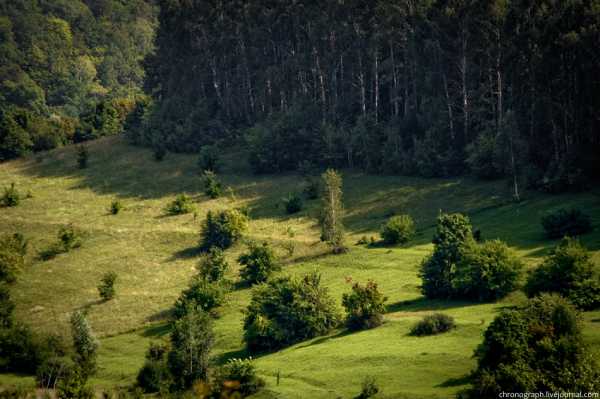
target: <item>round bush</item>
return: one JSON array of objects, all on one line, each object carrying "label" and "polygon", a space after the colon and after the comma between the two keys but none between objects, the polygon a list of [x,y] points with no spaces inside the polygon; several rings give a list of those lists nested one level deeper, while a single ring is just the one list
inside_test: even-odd
[{"label": "round bush", "polygon": [[210,282],[220,282],[224,277],[229,265],[226,260],[222,249],[215,247],[209,249],[207,254],[200,264],[199,268],[200,276],[204,279]]},{"label": "round bush", "polygon": [[450,331],[452,329],[457,328],[454,319],[450,316],[440,313],[435,313],[435,314],[426,316],[412,327],[410,334],[416,336],[420,336],[433,335],[442,333]]},{"label": "round bush", "polygon": [[384,303],[386,298],[383,294],[379,292],[377,284],[369,280],[365,286],[355,283],[352,287],[352,292],[344,294],[342,299],[342,303],[346,310],[347,314],[346,323],[349,329],[354,330],[368,329],[376,327],[382,324],[385,307]]},{"label": "round bush", "polygon": [[551,239],[562,238],[566,236],[573,237],[588,233],[592,230],[592,227],[590,217],[577,209],[561,209],[553,213],[547,215],[542,218],[541,222],[547,237]]},{"label": "round bush", "polygon": [[116,293],[115,286],[114,288],[117,278],[117,274],[113,272],[108,272],[102,277],[101,282],[98,287],[99,294],[102,299],[106,301],[113,299]]},{"label": "round bush", "polygon": [[284,206],[287,213],[288,214],[292,214],[297,213],[301,211],[303,206],[303,202],[301,196],[296,193],[292,193],[294,194],[289,194],[288,197],[284,198],[282,201]]},{"label": "round bush", "polygon": [[0,197],[0,206],[7,207],[13,207],[18,206],[21,200],[21,196],[15,187],[14,181],[9,187],[5,188],[2,197]]},{"label": "round bush", "polygon": [[166,208],[166,212],[171,215],[177,215],[191,213],[194,209],[191,197],[185,194],[179,194]]},{"label": "round bush", "polygon": [[251,358],[247,359],[240,359],[234,358],[230,360],[218,370],[215,382],[213,392],[219,396],[216,397],[224,398],[245,397],[253,394],[259,391],[265,385],[265,381],[257,375],[255,366]]},{"label": "round bush", "polygon": [[222,249],[226,249],[233,245],[238,240],[242,237],[243,233],[247,230],[248,219],[246,215],[237,210],[226,210],[215,213],[211,211],[208,212],[202,227],[202,239],[201,246],[203,250],[208,250],[212,247],[217,247]]},{"label": "round bush", "polygon": [[408,242],[413,236],[415,232],[414,223],[413,219],[408,215],[398,215],[390,218],[381,228],[381,236],[384,242],[391,245],[396,244],[402,244]]},{"label": "round bush", "polygon": [[225,290],[223,286],[217,283],[213,283],[197,277],[192,279],[189,287],[181,293],[174,306],[174,315],[177,319],[183,317],[188,310],[190,306],[196,309],[202,309],[203,311],[210,312],[224,303],[225,297]]},{"label": "round bush", "polygon": [[252,243],[248,244],[248,252],[241,255],[238,259],[239,263],[244,267],[240,271],[241,280],[250,285],[265,282],[271,276],[273,272],[280,269],[276,262],[276,260],[274,252],[266,242],[260,245]]}]

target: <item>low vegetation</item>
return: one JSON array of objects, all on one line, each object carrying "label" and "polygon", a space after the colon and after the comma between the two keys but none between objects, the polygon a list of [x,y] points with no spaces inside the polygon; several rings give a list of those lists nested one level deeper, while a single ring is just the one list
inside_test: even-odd
[{"label": "low vegetation", "polygon": [[256,244],[257,243],[249,243],[247,252],[242,254],[238,259],[238,261],[242,266],[240,273],[240,277],[245,284],[250,285],[261,283],[267,281],[274,272],[280,270],[280,267],[277,263],[275,253],[268,243]]},{"label": "low vegetation", "polygon": [[590,232],[592,228],[590,217],[578,209],[572,208],[574,209],[560,209],[544,216],[541,221],[547,237],[551,239],[559,239],[567,236],[570,237],[576,237]]},{"label": "low vegetation", "polygon": [[189,308],[196,309],[200,309],[206,312],[214,313],[216,308],[224,304],[226,289],[222,284],[215,282],[211,282],[205,279],[198,277],[194,277],[190,283],[188,288],[181,293],[174,306],[174,315],[177,319],[183,317]]},{"label": "low vegetation", "polygon": [[115,285],[117,281],[118,275],[114,272],[108,272],[103,275],[100,283],[97,288],[100,296],[105,302],[114,298],[116,294],[116,290]]},{"label": "low vegetation", "polygon": [[217,247],[212,246],[200,263],[199,268],[199,274],[201,278],[209,282],[219,282],[223,280],[228,269],[229,269],[229,265],[225,258],[223,250]]},{"label": "low vegetation", "polygon": [[204,192],[210,199],[215,199],[221,196],[222,190],[222,184],[218,181],[217,176],[212,170],[204,170],[203,175]]},{"label": "low vegetation", "polygon": [[178,194],[174,200],[167,205],[166,210],[167,213],[174,216],[177,215],[187,214],[194,211],[194,208],[191,197],[185,194]]},{"label": "low vegetation", "polygon": [[215,247],[222,249],[227,249],[240,239],[247,230],[248,222],[248,217],[238,210],[226,210],[217,212],[209,211],[202,226],[201,237],[201,248],[205,250]]},{"label": "low vegetation", "polygon": [[14,181],[9,187],[5,187],[2,195],[0,198],[0,207],[13,207],[18,206],[21,201],[21,196],[15,186]]},{"label": "low vegetation", "polygon": [[297,213],[301,211],[303,207],[303,201],[301,196],[297,193],[290,193],[288,196],[282,199],[282,203],[287,214],[293,214]]},{"label": "low vegetation", "polygon": [[434,314],[426,316],[412,327],[409,334],[416,336],[423,336],[434,335],[444,333],[456,328],[455,320],[451,316],[441,313],[434,313]]},{"label": "low vegetation", "polygon": [[381,228],[381,237],[385,244],[391,245],[407,243],[415,234],[414,221],[409,215],[398,215],[390,218]]},{"label": "low vegetation", "polygon": [[369,281],[364,285],[357,283],[352,284],[352,293],[345,293],[342,298],[342,303],[347,313],[346,320],[347,327],[351,330],[358,330],[374,328],[382,324],[386,298],[378,289],[377,282]]}]

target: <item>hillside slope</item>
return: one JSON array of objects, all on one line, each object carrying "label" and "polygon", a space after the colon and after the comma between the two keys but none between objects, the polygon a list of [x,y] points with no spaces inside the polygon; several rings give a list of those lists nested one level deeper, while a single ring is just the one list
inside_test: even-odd
[{"label": "hillside slope", "polygon": [[[119,136],[91,143],[89,168],[77,170],[75,148],[69,147],[0,165],[0,188],[14,181],[19,190],[33,195],[16,208],[0,208],[0,233],[20,231],[30,239],[30,260],[12,291],[17,307],[17,317],[38,329],[68,335],[67,322],[71,311],[88,306],[90,321],[101,341],[100,370],[93,382],[101,387],[131,384],[144,359],[144,353],[151,340],[168,338],[168,310],[195,271],[200,224],[207,210],[246,205],[252,210],[249,238],[273,242],[284,266],[281,273],[299,275],[316,269],[333,296],[341,303],[341,294],[351,289],[347,281],[376,280],[389,300],[384,326],[373,330],[350,334],[342,330],[257,359],[258,370],[267,380],[267,389],[258,397],[305,398],[351,397],[358,392],[364,375],[375,375],[386,398],[448,398],[465,384],[464,378],[474,365],[472,352],[481,341],[482,333],[500,309],[524,299],[519,292],[496,304],[429,301],[421,297],[417,272],[421,260],[429,253],[435,219],[439,212],[466,212],[485,237],[507,240],[531,268],[557,243],[544,239],[539,220],[543,213],[560,207],[577,206],[592,216],[596,231],[582,239],[600,262],[600,191],[556,196],[528,193],[520,204],[510,203],[510,189],[502,182],[481,182],[468,179],[426,179],[373,176],[349,172],[344,173],[345,220],[351,252],[337,256],[329,255],[320,240],[315,218],[318,201],[309,201],[304,211],[290,218],[279,205],[283,196],[302,189],[298,175],[254,176],[247,171],[240,153],[227,154],[220,179],[233,189],[225,197],[211,201],[204,195],[195,156],[168,154],[168,162],[155,162],[149,150],[128,146]],[[250,290],[244,289],[231,292],[216,324],[215,361],[244,356],[242,341],[242,311],[250,298]],[[369,248],[353,244],[362,236],[376,235],[380,224],[393,213],[409,213],[416,219],[418,237],[405,247]],[[440,308],[457,319],[458,329],[439,337],[415,338],[407,335],[410,326],[420,317]],[[48,261],[37,260],[37,254],[53,242],[60,226],[71,223],[85,233],[83,247]],[[102,304],[95,289],[102,274],[111,269],[119,274],[117,299]],[[179,216],[165,216],[164,206],[182,191],[193,196],[197,213]],[[584,316],[586,338],[600,355],[600,312],[588,312]],[[238,245],[226,254],[232,266],[229,278],[236,279],[237,267],[235,260],[244,245]],[[31,383],[33,379],[0,374],[0,384]],[[107,208],[115,197],[123,201],[125,208],[119,215],[110,215]],[[294,256],[289,257],[281,244],[291,241],[295,244]]]}]

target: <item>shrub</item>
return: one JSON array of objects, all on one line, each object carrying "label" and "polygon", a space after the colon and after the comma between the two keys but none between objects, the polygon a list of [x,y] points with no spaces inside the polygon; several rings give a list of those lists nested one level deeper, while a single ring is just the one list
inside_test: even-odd
[{"label": "shrub", "polygon": [[547,215],[542,218],[541,222],[547,237],[551,239],[562,238],[566,236],[572,237],[588,233],[592,230],[592,227],[590,217],[577,209],[562,209]]},{"label": "shrub", "polygon": [[174,306],[174,315],[177,319],[183,317],[190,308],[196,309],[200,309],[206,312],[210,312],[224,303],[225,295],[225,289],[221,284],[213,283],[197,277],[193,278],[188,288],[181,293]]},{"label": "shrub", "polygon": [[0,371],[30,374],[34,373],[37,366],[40,362],[40,354],[38,341],[29,327],[20,323],[16,323],[9,328],[0,329]]},{"label": "shrub", "polygon": [[238,259],[238,261],[243,267],[240,271],[240,276],[245,283],[250,285],[265,282],[273,273],[281,268],[276,263],[275,254],[266,241],[261,246],[253,243],[248,244],[248,252],[241,255]]},{"label": "shrub", "polygon": [[68,377],[72,373],[75,366],[72,360],[65,356],[59,357],[54,356],[47,359],[37,367],[36,374],[36,382],[38,386],[44,389],[54,389],[60,381]]},{"label": "shrub", "polygon": [[27,252],[27,248],[28,244],[24,236],[19,233],[16,233],[11,235],[5,235],[0,237],[0,282],[12,283],[16,281],[16,277],[18,273],[25,266],[25,256]]},{"label": "shrub", "polygon": [[361,386],[361,393],[355,399],[367,399],[372,397],[379,393],[380,389],[374,377],[368,376],[363,379]]},{"label": "shrub", "polygon": [[391,245],[396,244],[403,244],[409,241],[415,232],[413,219],[408,215],[398,215],[390,218],[381,228],[381,236],[384,242]]},{"label": "shrub", "polygon": [[330,296],[327,289],[321,286],[319,274],[314,273],[297,280],[287,277],[278,278],[258,287],[253,291],[251,301],[245,313],[244,326],[244,340],[250,352],[275,350],[331,331],[339,323],[339,316],[334,301]]},{"label": "shrub", "polygon": [[167,152],[166,148],[162,145],[155,145],[153,148],[153,153],[154,159],[156,162],[160,162],[164,159],[167,154]]},{"label": "shrub", "polygon": [[118,200],[113,200],[111,203],[109,211],[112,215],[117,215],[123,208],[123,204]]},{"label": "shrub", "polygon": [[103,275],[100,283],[97,288],[100,296],[103,300],[107,301],[113,299],[115,295],[116,291],[114,286],[116,282],[117,278],[117,274],[113,272],[108,272]]},{"label": "shrub", "polygon": [[342,303],[346,310],[347,314],[346,323],[349,329],[354,330],[368,329],[376,327],[382,324],[385,307],[384,303],[386,299],[378,290],[377,284],[373,281],[369,281],[364,286],[357,283],[353,284],[351,293],[345,293],[342,298]]},{"label": "shrub", "polygon": [[524,265],[503,241],[493,240],[477,244],[473,244],[466,248],[458,267],[453,282],[453,286],[456,291],[455,295],[461,298],[482,301],[496,300],[505,296],[516,288]]},{"label": "shrub", "polygon": [[309,200],[318,199],[322,190],[321,183],[319,179],[315,177],[307,177],[304,189],[304,193]]},{"label": "shrub", "polygon": [[475,353],[477,360],[477,368],[473,374],[473,387],[465,396],[471,398],[486,398],[499,397],[501,392],[534,392],[543,391],[566,392],[583,390],[588,391],[598,391],[600,387],[600,374],[592,353],[586,346],[582,337],[577,313],[571,304],[561,296],[545,294],[529,301],[524,307],[503,311],[490,325],[484,335],[484,340]]},{"label": "shrub", "polygon": [[178,215],[190,213],[194,210],[191,197],[185,194],[179,194],[166,208],[166,212],[170,215]]},{"label": "shrub", "polygon": [[282,199],[282,202],[287,213],[289,214],[293,214],[301,211],[303,206],[302,198],[296,193],[292,193],[287,196],[287,197]]},{"label": "shrub", "polygon": [[222,398],[244,397],[249,396],[257,392],[265,385],[265,381],[261,378],[257,376],[256,370],[253,362],[251,358],[247,359],[240,359],[235,358],[229,359],[226,364],[220,368],[215,379],[213,393]]},{"label": "shrub", "polygon": [[204,279],[210,282],[220,282],[224,277],[229,265],[225,259],[223,251],[217,247],[211,247],[205,257],[200,264],[199,268],[200,276]]},{"label": "shrub", "polygon": [[3,195],[0,198],[0,205],[4,207],[13,207],[18,206],[21,200],[21,196],[15,186],[14,181],[9,187],[5,187]]},{"label": "shrub", "polygon": [[70,250],[78,248],[82,245],[80,232],[75,229],[72,224],[60,228],[58,233],[59,243],[63,252],[69,252]]},{"label": "shrub", "polygon": [[146,355],[146,360],[143,366],[138,373],[136,380],[138,385],[147,393],[153,393],[168,389],[172,379],[167,361],[167,355],[169,351],[169,346],[155,343],[151,343]]},{"label": "shrub", "polygon": [[436,313],[431,315],[426,316],[412,327],[410,334],[416,336],[420,336],[433,335],[442,333],[447,332],[456,327],[454,319],[450,316],[440,313]]},{"label": "shrub", "polygon": [[206,195],[213,199],[217,198],[221,195],[222,189],[222,185],[217,179],[216,175],[213,171],[209,170],[205,170],[203,173],[203,177],[205,192]]},{"label": "shrub", "polygon": [[549,256],[545,258],[542,264],[529,275],[525,288],[527,295],[532,297],[543,292],[551,292],[558,293],[568,298],[578,307],[586,310],[598,308],[600,304],[600,270],[595,266],[587,249],[576,240],[566,237],[552,252]]},{"label": "shrub", "polygon": [[72,314],[70,319],[71,331],[75,352],[74,360],[78,367],[82,376],[86,378],[95,373],[96,369],[97,352],[99,345],[98,341],[94,335],[85,315],[82,311],[77,311]]},{"label": "shrub", "polygon": [[77,162],[79,169],[83,169],[87,168],[89,159],[89,153],[87,147],[84,145],[79,145],[77,148]]},{"label": "shrub", "polygon": [[233,245],[236,241],[240,239],[247,228],[248,217],[236,210],[226,210],[215,213],[209,211],[203,224],[201,234],[202,238],[201,245],[202,249],[207,250],[213,247],[217,247],[221,249],[226,249]]},{"label": "shrub", "polygon": [[68,370],[68,372],[58,382],[56,392],[57,399],[94,399],[95,395],[93,389],[86,385],[87,381],[87,376],[81,370],[75,367]]},{"label": "shrub", "polygon": [[0,282],[0,329],[7,328],[11,327],[13,323],[13,313],[15,306],[14,302],[10,299],[10,291],[8,285],[4,282]]},{"label": "shrub", "polygon": [[219,172],[219,148],[215,145],[206,145],[201,148],[198,163],[201,171],[208,171]]}]

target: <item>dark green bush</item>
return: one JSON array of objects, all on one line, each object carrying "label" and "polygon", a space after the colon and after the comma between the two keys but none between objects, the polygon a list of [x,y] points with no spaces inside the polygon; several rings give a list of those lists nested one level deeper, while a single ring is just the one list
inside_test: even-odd
[{"label": "dark green bush", "polygon": [[320,179],[317,177],[311,176],[306,178],[306,181],[304,189],[304,193],[308,199],[313,200],[318,199],[320,195],[322,190],[321,183]]},{"label": "dark green bush", "polygon": [[40,258],[43,260],[48,260],[53,258],[59,254],[66,253],[74,249],[81,247],[82,243],[82,237],[81,232],[76,229],[71,225],[63,226],[59,229],[57,242],[52,245],[40,253]]},{"label": "dark green bush", "polygon": [[181,293],[174,306],[174,315],[177,319],[183,317],[190,308],[196,309],[200,309],[206,312],[211,312],[224,303],[226,290],[220,283],[213,283],[198,277],[192,278],[192,280],[188,288]]},{"label": "dark green bush", "polygon": [[68,370],[68,371],[58,382],[56,390],[56,395],[58,399],[94,399],[95,395],[93,389],[87,385],[87,377],[81,370],[75,367]]},{"label": "dark green bush", "polygon": [[576,240],[566,237],[552,252],[537,269],[530,273],[525,289],[528,296],[532,297],[543,292],[558,293],[568,298],[579,308],[588,310],[600,307],[600,270],[593,262],[587,249]]},{"label": "dark green bush", "polygon": [[213,394],[220,398],[247,397],[257,392],[265,385],[265,381],[257,375],[255,367],[251,358],[247,359],[240,359],[234,358],[230,360],[218,370],[214,383]]},{"label": "dark green bush", "polygon": [[572,392],[581,391],[592,392],[600,390],[600,373],[592,352],[583,341],[577,312],[567,300],[557,295],[543,295],[530,300],[523,308],[505,310],[491,323],[484,335],[484,340],[475,353],[478,364],[472,379],[473,388],[464,396],[470,398],[498,398],[501,392]]},{"label": "dark green bush", "polygon": [[214,213],[211,211],[208,212],[202,227],[201,237],[201,249],[208,250],[212,247],[217,247],[223,249],[227,249],[240,239],[247,229],[248,217],[237,210],[227,210]]},{"label": "dark green bush", "polygon": [[389,245],[398,244],[403,244],[409,241],[414,235],[415,231],[413,219],[408,215],[392,216],[381,228],[381,236],[384,242]]},{"label": "dark green bush", "polygon": [[0,282],[12,283],[16,281],[16,277],[20,270],[22,270],[25,264],[25,256],[27,252],[28,242],[19,232],[11,235],[6,235],[0,236]]},{"label": "dark green bush", "polygon": [[585,234],[592,231],[592,224],[589,216],[577,209],[561,209],[543,217],[541,222],[547,237],[551,239],[562,238],[566,236],[573,237]]},{"label": "dark green bush", "polygon": [[210,282],[219,282],[224,279],[225,274],[229,267],[224,255],[223,250],[217,247],[211,247],[205,257],[201,262],[199,266],[199,273],[202,278]]},{"label": "dark green bush", "polygon": [[368,329],[376,327],[382,324],[386,298],[383,294],[379,292],[377,284],[373,281],[369,281],[364,286],[357,283],[353,284],[351,293],[344,293],[342,299],[342,303],[346,310],[347,314],[346,323],[349,329],[354,330]]},{"label": "dark green bush", "polygon": [[117,274],[113,272],[107,272],[102,276],[101,283],[97,286],[100,297],[105,301],[113,299],[116,293],[115,285],[117,278]]},{"label": "dark green bush", "polygon": [[0,329],[9,328],[13,325],[13,313],[15,306],[14,302],[11,299],[8,284],[4,282],[0,282]]},{"label": "dark green bush", "polygon": [[70,320],[71,334],[75,353],[73,359],[77,366],[78,371],[83,377],[87,378],[95,373],[97,368],[97,359],[99,343],[92,330],[86,315],[83,311],[75,311],[71,316]]},{"label": "dark green bush", "polygon": [[248,243],[248,252],[241,255],[238,259],[238,261],[243,267],[240,271],[240,275],[243,282],[250,285],[264,282],[276,271],[281,268],[276,263],[276,258],[274,252],[266,242],[260,245],[253,243]]},{"label": "dark green bush", "polygon": [[167,345],[151,343],[146,355],[146,360],[143,366],[138,373],[136,380],[138,385],[147,393],[154,393],[168,389],[171,383],[172,377],[167,363],[169,348]]},{"label": "dark green bush", "polygon": [[253,291],[251,301],[245,313],[244,326],[244,339],[250,352],[274,350],[327,333],[337,326],[339,321],[339,315],[334,301],[330,296],[327,289],[322,287],[319,274],[313,273],[296,280],[289,277],[278,278],[259,286]]},{"label": "dark green bush", "polygon": [[113,200],[111,203],[109,211],[112,215],[117,215],[123,208],[123,204],[118,200]]},{"label": "dark green bush", "polygon": [[77,148],[77,162],[78,166],[80,169],[84,169],[88,166],[89,156],[89,152],[86,146],[84,145],[79,145]]},{"label": "dark green bush", "polygon": [[9,328],[0,329],[0,371],[29,374],[34,374],[37,367],[41,360],[39,342],[37,338],[28,326],[20,323],[16,323]]},{"label": "dark green bush", "polygon": [[155,145],[153,148],[153,152],[154,160],[158,162],[162,162],[167,154],[167,149],[163,146],[165,145]]},{"label": "dark green bush", "polygon": [[186,214],[192,212],[194,208],[191,197],[185,194],[179,194],[166,208],[166,212],[170,215],[177,215]]},{"label": "dark green bush", "polygon": [[420,336],[433,335],[442,333],[447,332],[456,327],[454,319],[450,316],[440,313],[436,313],[431,315],[426,316],[412,327],[410,334],[416,336]]},{"label": "dark green bush", "polygon": [[301,211],[303,207],[303,202],[301,196],[296,193],[290,193],[287,197],[282,199],[282,202],[287,214],[293,214]]},{"label": "dark green bush", "polygon": [[200,150],[200,154],[198,162],[201,171],[211,171],[215,172],[215,173],[219,171],[219,148],[215,145],[204,145]]},{"label": "dark green bush", "polygon": [[45,389],[52,389],[56,387],[60,380],[67,378],[72,372],[75,365],[71,359],[65,356],[52,356],[43,361],[37,369],[36,372],[36,382],[39,387]]},{"label": "dark green bush", "polygon": [[374,377],[368,376],[363,379],[361,386],[361,391],[359,395],[354,399],[367,399],[372,397],[379,393],[380,389]]},{"label": "dark green bush", "polygon": [[205,170],[203,173],[203,177],[205,193],[208,196],[213,199],[219,198],[222,192],[222,187],[221,183],[217,179],[216,174],[211,170]]},{"label": "dark green bush", "polygon": [[0,206],[5,207],[13,207],[18,206],[21,200],[21,196],[15,186],[14,181],[9,187],[5,187],[2,197],[0,197]]}]

